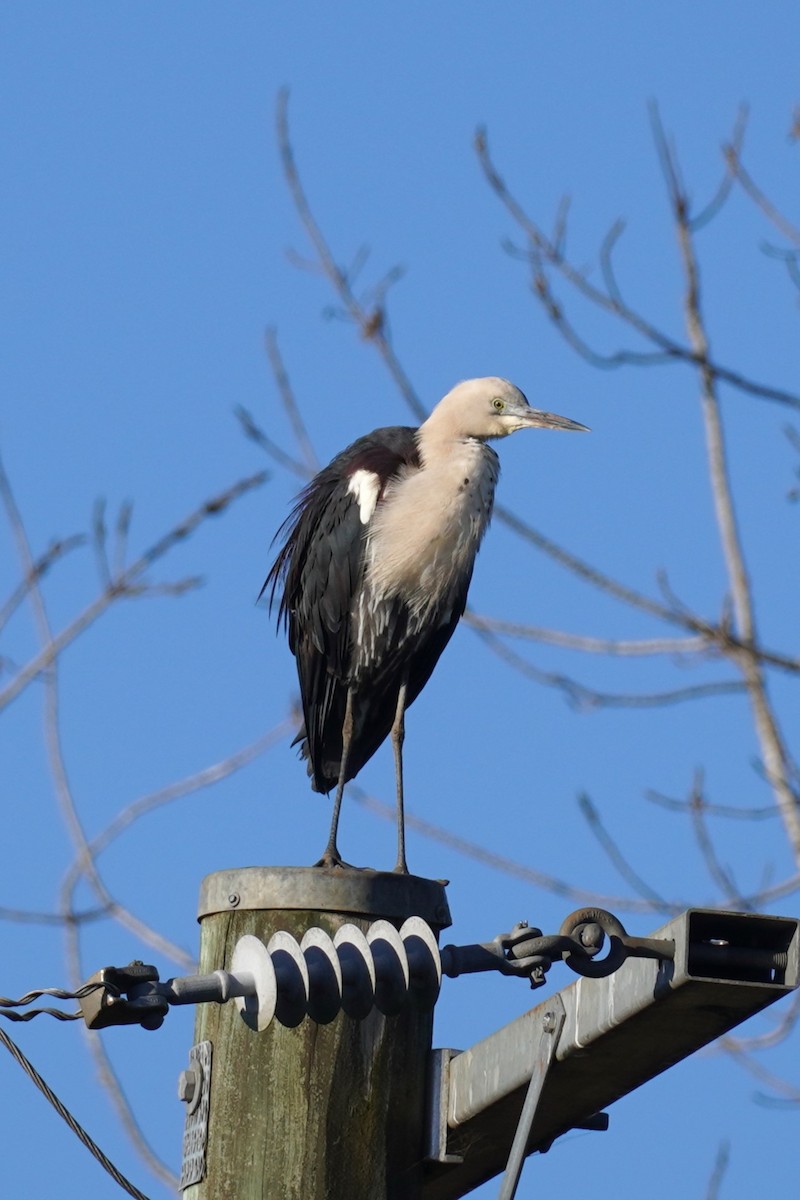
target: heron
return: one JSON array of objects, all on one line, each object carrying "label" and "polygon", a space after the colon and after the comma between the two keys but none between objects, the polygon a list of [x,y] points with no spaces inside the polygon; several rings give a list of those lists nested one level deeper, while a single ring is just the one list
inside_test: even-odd
[{"label": "heron", "polygon": [[309,482],[275,537],[283,542],[264,585],[296,660],[304,721],[295,741],[306,761],[312,789],[327,794],[336,788],[328,843],[317,867],[345,867],[336,842],[344,788],[390,735],[394,753],[397,821],[397,872],[407,874],[404,815],[403,750],[406,711],[424,688],[465,610],[476,555],[491,518],[500,459],[488,443],[523,429],[587,430],[576,421],[532,407],[521,390],[502,377],[463,380],[448,392],[419,427],[382,427],[350,444]]}]

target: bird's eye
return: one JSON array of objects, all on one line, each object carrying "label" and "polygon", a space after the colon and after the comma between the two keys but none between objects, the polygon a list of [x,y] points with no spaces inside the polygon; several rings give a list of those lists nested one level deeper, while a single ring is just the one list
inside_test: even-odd
[{"label": "bird's eye", "polygon": [[498,397],[492,400],[492,406],[497,413],[501,412],[505,409],[506,405],[504,400]]}]

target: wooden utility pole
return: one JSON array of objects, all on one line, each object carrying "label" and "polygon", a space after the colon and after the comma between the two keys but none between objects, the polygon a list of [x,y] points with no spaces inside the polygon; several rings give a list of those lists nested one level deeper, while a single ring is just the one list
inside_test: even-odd
[{"label": "wooden utility pole", "polygon": [[576,957],[585,941],[569,936],[566,962],[584,977],[466,1050],[431,1049],[432,1012],[441,976],[488,969],[508,970],[514,960],[524,974],[548,951],[553,960],[564,951],[565,934],[543,937],[531,929],[530,945],[508,935],[477,945],[437,947],[437,934],[451,922],[442,883],[392,873],[316,868],[249,868],[208,875],[200,890],[201,975],[160,981],[154,967],[104,968],[92,981],[107,981],[110,991],[93,991],[81,1003],[91,1029],[137,1021],[156,1029],[169,1004],[197,1003],[196,1041],[178,1087],[187,1109],[181,1184],[185,1200],[457,1200],[505,1168],[501,1196],[514,1197],[524,1158],[573,1128],[605,1129],[608,1121],[601,1110],[800,985],[800,920],[692,908],[647,938],[629,937],[613,915],[591,908],[568,917],[568,929],[608,928],[611,947],[606,960]]},{"label": "wooden utility pole", "polygon": [[[341,1012],[325,1025],[305,1017],[292,1028],[275,1021],[260,1033],[247,1025],[234,1003],[198,1005],[195,1029],[195,1043],[211,1043],[204,1179],[184,1188],[184,1200],[415,1200],[421,1195],[425,1074],[432,1036],[432,1011],[419,1009],[410,997],[395,1016],[385,1016],[375,1008],[361,1019]],[[437,932],[451,923],[443,884],[393,873],[314,868],[247,868],[216,873],[203,880],[199,908],[201,927],[200,973],[231,968],[234,947],[248,933],[266,944],[277,930],[289,933],[298,941],[314,926],[332,936],[346,922],[366,931],[380,917],[398,927],[409,916],[422,916]]]}]

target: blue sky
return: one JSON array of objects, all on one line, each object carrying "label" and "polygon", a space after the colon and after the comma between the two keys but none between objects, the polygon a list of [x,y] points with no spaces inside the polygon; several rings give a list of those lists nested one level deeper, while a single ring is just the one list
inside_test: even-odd
[{"label": "blue sky", "polygon": [[[354,288],[360,296],[397,264],[405,269],[389,298],[391,342],[427,406],[463,376],[499,373],[516,381],[534,402],[592,426],[580,439],[533,434],[503,444],[500,501],[601,569],[654,596],[660,570],[685,603],[716,619],[727,587],[706,476],[696,382],[685,367],[598,372],[573,354],[534,305],[525,266],[501,248],[519,234],[482,179],[471,143],[476,126],[486,126],[496,162],[533,217],[550,229],[561,196],[572,196],[568,252],[588,266],[613,220],[628,220],[616,263],[627,297],[668,333],[683,340],[680,268],[646,108],[653,99],[676,142],[689,192],[698,205],[714,193],[739,103],[751,105],[745,159],[755,179],[793,216],[799,151],[788,135],[796,105],[799,16],[791,5],[695,4],[403,4],[89,4],[7,4],[0,19],[3,160],[2,389],[0,447],[34,550],[90,526],[94,500],[134,503],[130,553],[137,554],[209,496],[267,465],[272,477],[157,566],[154,581],[203,575],[202,590],[117,604],[62,656],[62,746],[85,828],[95,834],[132,800],[226,757],[284,718],[296,690],[292,660],[256,600],[296,482],[243,438],[232,411],[244,404],[279,444],[294,448],[262,342],[272,326],[320,460],[372,427],[412,420],[377,355],[342,318],[327,281],[291,261],[312,253],[281,176],[273,121],[278,88],[289,86],[291,134],[306,190],[339,263],[371,251]],[[720,899],[684,820],[644,802],[647,787],[680,798],[702,766],[711,800],[750,808],[769,804],[745,700],[729,696],[667,708],[575,711],[557,691],[521,680],[462,628],[407,722],[408,807],[492,850],[603,893],[628,894],[581,818],[575,796],[587,790],[637,869],[666,895],[699,905]],[[732,1164],[720,1195],[743,1200],[760,1187],[768,1138],[772,1186],[790,1186],[796,1114],[754,1102],[755,1082],[723,1056],[704,1053],[614,1108],[610,1133],[574,1135],[528,1167],[520,1195],[545,1187],[637,1196],[646,1170],[650,1195],[703,1194],[720,1139],[732,1140]],[[200,877],[223,866],[312,862],[323,845],[330,807],[311,793],[287,738],[237,776],[142,819],[99,862],[113,894],[192,954],[198,948],[194,912]],[[738,190],[699,239],[709,329],[718,359],[763,382],[791,389],[797,376],[797,290],[762,245],[782,241]],[[783,433],[790,411],[728,389],[722,395],[741,525],[765,644],[793,652],[796,602],[790,591],[798,512],[787,501],[798,459]],[[72,852],[54,797],[42,741],[42,689],[35,683],[2,715],[6,835],[0,847],[0,906],[51,911]],[[495,523],[478,562],[471,601],[490,615],[602,637],[652,637],[671,630],[577,581]],[[0,1183],[9,1196],[113,1187],[6,1055],[0,1061],[7,1104]],[[484,940],[522,918],[554,930],[570,903],[411,833],[408,854],[418,874],[449,878],[454,941]],[[173,1086],[193,1037],[191,1013],[174,1012],[158,1034],[118,1029],[105,1039],[149,1139],[173,1169],[179,1165],[182,1117]],[[79,1029],[39,1021],[10,1031],[107,1152],[154,1200],[171,1194],[139,1161],[98,1089]],[[723,665],[678,669],[668,660],[617,660],[513,643],[540,670],[568,674],[601,691],[647,691],[732,676]],[[526,1009],[530,994],[511,980],[449,981],[437,1011],[436,1045],[465,1046]],[[4,995],[66,981],[63,941],[58,929],[3,922]],[[715,824],[721,855],[746,891],[794,869],[777,821]],[[54,567],[44,591],[53,628],[61,628],[98,593],[92,550],[82,549]],[[177,968],[115,924],[85,928],[83,973],[136,956],[155,961],[165,978]],[[346,800],[341,841],[346,858],[389,867],[392,829]],[[1,684],[38,646],[26,608],[4,630]],[[578,303],[570,311],[595,346],[615,350],[621,330]],[[391,755],[382,750],[359,779],[378,798],[392,797]],[[0,523],[0,603],[19,577],[10,531]],[[775,677],[772,690],[787,732],[798,726],[791,679]],[[654,1172],[665,1141],[681,1149],[681,1161]],[[660,919],[621,914],[641,934]]]}]

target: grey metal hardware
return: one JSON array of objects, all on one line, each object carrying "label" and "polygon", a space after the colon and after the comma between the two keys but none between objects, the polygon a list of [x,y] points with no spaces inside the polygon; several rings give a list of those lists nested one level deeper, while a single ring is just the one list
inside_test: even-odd
[{"label": "grey metal hardware", "polygon": [[184,1132],[180,1188],[184,1189],[204,1179],[209,1109],[212,1053],[211,1041],[204,1041],[192,1047],[189,1053],[189,1065],[179,1078],[178,1096],[188,1104]]},{"label": "grey metal hardware", "polygon": [[[628,939],[626,934],[611,934],[630,955],[609,977],[583,978],[558,993],[566,1015],[524,1152],[543,1151],[570,1128],[605,1128],[604,1108],[796,988],[800,980],[800,923],[798,919],[690,909],[646,939]],[[538,1073],[537,1050],[546,1013],[552,1012],[556,997],[552,997],[461,1053],[451,1052],[435,1103],[428,1115],[428,1143],[437,1149],[430,1157],[423,1192],[424,1200],[456,1200],[501,1171],[508,1162],[511,1142],[532,1078]]]},{"label": "grey metal hardware", "polygon": [[566,1014],[563,1002],[559,995],[555,995],[549,1003],[536,1029],[538,1037],[530,1080],[511,1148],[498,1200],[514,1200],[522,1170],[535,1117],[550,1066],[553,1061]]},{"label": "grey metal hardware", "polygon": [[367,869],[354,871],[313,867],[251,867],[219,871],[205,877],[202,881],[198,909],[198,920],[212,913],[245,910],[297,909],[307,911],[347,913],[403,920],[412,915],[420,916],[438,930],[450,926],[451,920],[445,889],[446,882]]}]

